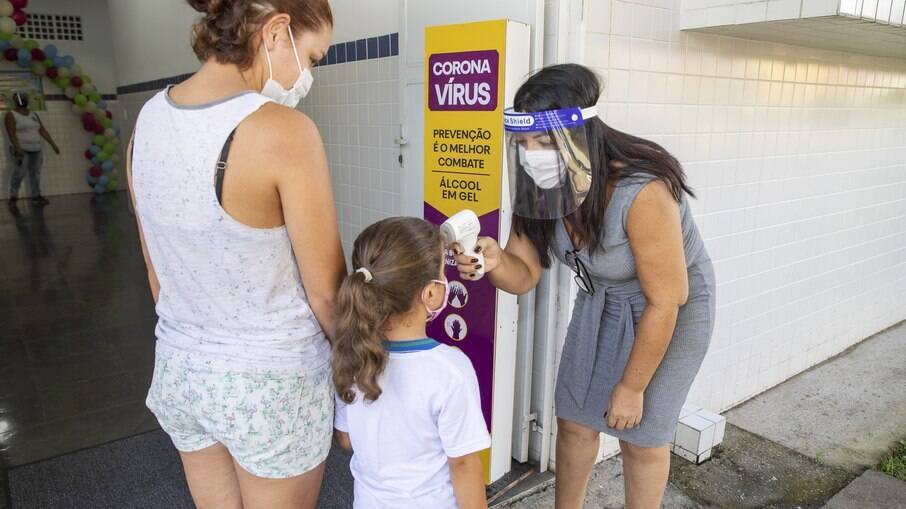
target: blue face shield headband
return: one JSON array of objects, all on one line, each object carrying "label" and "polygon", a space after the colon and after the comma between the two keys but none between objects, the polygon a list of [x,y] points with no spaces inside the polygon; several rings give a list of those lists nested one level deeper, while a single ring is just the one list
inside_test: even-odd
[{"label": "blue face shield headband", "polygon": [[535,112],[518,112],[508,108],[504,113],[509,183],[514,215],[535,219],[555,219],[565,217],[575,212],[585,199],[590,189],[592,174],[586,135],[585,121],[598,115],[596,107],[584,108],[575,107]]}]

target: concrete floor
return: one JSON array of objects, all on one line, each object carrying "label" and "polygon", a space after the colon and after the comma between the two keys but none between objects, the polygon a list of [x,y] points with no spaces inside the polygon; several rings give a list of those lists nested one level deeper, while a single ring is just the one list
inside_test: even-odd
[{"label": "concrete floor", "polygon": [[843,354],[807,371],[727,412],[728,420],[738,426],[829,465],[839,466],[855,473],[877,464],[880,458],[906,436],[906,321],[860,343]]}]

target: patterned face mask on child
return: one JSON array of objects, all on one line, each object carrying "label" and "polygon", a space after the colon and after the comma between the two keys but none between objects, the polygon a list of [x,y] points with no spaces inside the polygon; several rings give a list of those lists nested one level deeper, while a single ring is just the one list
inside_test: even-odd
[{"label": "patterned face mask on child", "polygon": [[448,302],[450,290],[449,283],[447,280],[432,280],[432,283],[435,283],[443,285],[445,289],[442,303],[438,309],[434,310],[430,309],[423,299],[423,303],[428,313],[428,318],[427,316],[426,322],[430,322],[434,320],[446,307]]}]

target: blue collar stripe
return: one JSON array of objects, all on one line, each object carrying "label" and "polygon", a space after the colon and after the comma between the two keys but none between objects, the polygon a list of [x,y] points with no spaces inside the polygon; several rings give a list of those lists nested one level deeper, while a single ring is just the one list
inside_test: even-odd
[{"label": "blue collar stripe", "polygon": [[384,341],[383,344],[385,349],[389,352],[412,352],[428,350],[438,347],[440,343],[430,338],[421,339],[408,341]]}]

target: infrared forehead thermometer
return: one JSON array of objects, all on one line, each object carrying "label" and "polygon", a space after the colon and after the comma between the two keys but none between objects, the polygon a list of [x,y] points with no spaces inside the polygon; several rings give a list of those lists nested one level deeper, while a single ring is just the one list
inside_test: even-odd
[{"label": "infrared forehead thermometer", "polygon": [[477,215],[473,210],[465,209],[455,214],[445,221],[440,227],[440,231],[444,244],[448,246],[454,243],[458,243],[463,250],[464,254],[478,260],[476,264],[481,266],[475,272],[475,279],[481,278],[484,273],[484,257],[482,253],[476,253],[475,248],[480,230],[480,223]]}]

